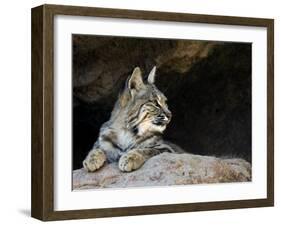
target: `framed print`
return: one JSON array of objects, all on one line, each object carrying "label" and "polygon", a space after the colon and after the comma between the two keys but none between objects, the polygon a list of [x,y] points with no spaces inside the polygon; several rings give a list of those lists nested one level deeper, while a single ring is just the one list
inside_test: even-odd
[{"label": "framed print", "polygon": [[145,11],[51,5],[43,5],[32,9],[32,216],[45,221],[52,220],[75,219],[210,210],[274,206],[274,107],[273,103],[274,21],[269,19],[203,15]]}]

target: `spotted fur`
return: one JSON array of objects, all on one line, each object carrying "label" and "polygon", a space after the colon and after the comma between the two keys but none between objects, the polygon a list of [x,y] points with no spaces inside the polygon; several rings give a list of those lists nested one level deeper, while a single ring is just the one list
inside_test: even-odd
[{"label": "spotted fur", "polygon": [[109,121],[105,122],[100,129],[100,134],[91,151],[83,162],[84,168],[91,172],[100,168],[106,160],[109,162],[118,162],[120,170],[128,172],[137,169],[142,166],[145,161],[150,158],[163,152],[176,152],[176,147],[162,140],[162,134],[166,128],[171,119],[172,115],[166,103],[167,99],[163,93],[157,89],[154,83],[155,77],[156,67],[154,67],[148,76],[147,82],[143,82],[140,68],[136,67],[131,75],[127,80],[125,87],[118,99],[111,114]]}]

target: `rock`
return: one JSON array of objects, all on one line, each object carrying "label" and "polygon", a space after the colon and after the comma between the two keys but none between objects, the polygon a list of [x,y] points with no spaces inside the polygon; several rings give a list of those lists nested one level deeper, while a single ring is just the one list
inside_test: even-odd
[{"label": "rock", "polygon": [[174,41],[162,39],[155,39],[149,40],[141,38],[106,37],[81,35],[75,35],[73,39],[73,75],[74,97],[78,100],[88,103],[94,103],[105,98],[110,102],[109,100],[115,101],[115,97],[119,92],[125,81],[135,66],[140,66],[146,75],[155,64],[162,73],[173,75],[175,73],[182,74],[188,72],[193,64],[208,56],[212,49],[216,44],[216,42],[192,41],[178,40]]},{"label": "rock", "polygon": [[117,163],[106,164],[106,165],[96,172],[90,173],[83,169],[73,170],[73,189],[76,190],[84,189],[107,188],[141,187],[146,186],[184,185],[191,184],[213,183],[234,182],[242,182],[251,181],[251,164],[242,159],[223,159],[214,157],[188,154],[189,153],[179,154],[163,153],[150,159],[138,170],[128,173],[121,172],[118,168]]}]

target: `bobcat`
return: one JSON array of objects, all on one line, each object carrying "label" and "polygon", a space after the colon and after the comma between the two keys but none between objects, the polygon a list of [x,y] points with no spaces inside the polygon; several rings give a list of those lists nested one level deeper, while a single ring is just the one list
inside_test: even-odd
[{"label": "bobcat", "polygon": [[147,82],[143,82],[141,71],[139,67],[136,67],[133,72],[128,78],[124,89],[116,102],[109,121],[105,122],[100,129],[99,136],[92,149],[87,156],[83,163],[84,168],[90,172],[94,172],[103,166],[106,161],[111,162],[118,162],[119,169],[125,172],[129,172],[138,169],[143,165],[145,161],[154,156],[164,152],[176,152],[176,146],[164,141],[161,136],[167,125],[170,122],[172,115],[168,108],[166,101],[167,99],[162,92],[160,92],[154,84],[156,67],[153,68],[147,78]]}]

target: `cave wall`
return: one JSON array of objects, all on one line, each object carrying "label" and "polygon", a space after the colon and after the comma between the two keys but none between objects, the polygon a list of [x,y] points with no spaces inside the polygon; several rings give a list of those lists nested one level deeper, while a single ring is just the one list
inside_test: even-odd
[{"label": "cave wall", "polygon": [[156,86],[167,96],[169,107],[173,114],[172,120],[164,134],[165,138],[177,144],[190,153],[226,157],[242,157],[251,163],[251,43],[234,43],[185,40],[176,40],[154,39],[73,35],[73,169],[81,168],[81,163],[97,138],[99,129],[102,123],[108,120],[114,103],[119,92],[122,88],[126,79],[135,66],[140,66],[144,74],[148,73],[155,64],[157,68]]}]

